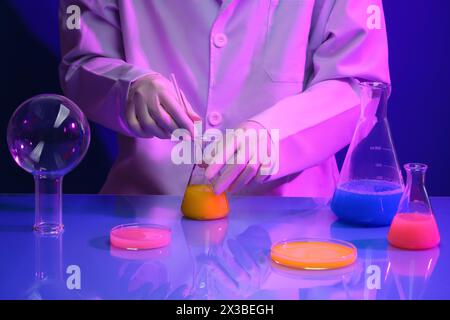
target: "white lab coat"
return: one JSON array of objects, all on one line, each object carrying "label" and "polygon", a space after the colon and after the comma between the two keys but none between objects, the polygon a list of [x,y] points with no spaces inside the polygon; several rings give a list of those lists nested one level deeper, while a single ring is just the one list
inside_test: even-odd
[{"label": "white lab coat", "polygon": [[[232,129],[245,120],[253,119],[267,128],[280,130],[280,170],[265,183],[249,186],[240,193],[297,196],[331,197],[339,174],[334,154],[350,142],[359,113],[359,96],[356,84],[357,80],[367,80],[389,82],[387,40],[381,0],[209,0],[104,0],[62,0],[60,14],[62,60],[60,70],[62,86],[66,95],[78,103],[90,119],[118,132],[119,154],[102,189],[102,193],[148,194],[182,194],[192,166],[172,164],[170,156],[174,142],[157,138],[141,139],[132,136],[124,123],[123,111],[131,83],[140,77],[157,72],[167,77],[171,73],[175,73],[180,86],[197,112],[204,118],[207,128]],[[65,22],[68,16],[66,12],[68,5],[78,5],[81,9],[81,30],[70,30]],[[368,29],[368,21],[373,13],[368,9],[371,4],[380,8],[380,28]]]}]

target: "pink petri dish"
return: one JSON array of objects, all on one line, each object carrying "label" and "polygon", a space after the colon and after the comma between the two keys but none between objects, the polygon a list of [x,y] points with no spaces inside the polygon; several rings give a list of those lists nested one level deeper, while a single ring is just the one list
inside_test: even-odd
[{"label": "pink petri dish", "polygon": [[150,224],[124,224],[114,227],[110,232],[110,244],[114,247],[129,250],[143,250],[161,248],[167,246],[171,240],[171,230],[168,228],[163,226]]}]

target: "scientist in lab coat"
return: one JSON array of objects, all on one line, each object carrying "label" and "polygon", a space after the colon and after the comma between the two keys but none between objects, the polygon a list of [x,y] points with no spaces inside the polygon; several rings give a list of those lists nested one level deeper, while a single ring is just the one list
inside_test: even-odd
[{"label": "scientist in lab coat", "polygon": [[[215,178],[215,192],[232,189],[241,194],[295,196],[331,197],[339,176],[334,154],[350,142],[359,114],[358,80],[389,82],[388,50],[382,0],[160,0],[61,0],[60,5],[60,18],[62,61],[60,67],[60,77],[64,93],[80,106],[89,119],[115,131],[118,135],[119,153],[101,192],[117,194],[183,194],[192,166],[174,164],[170,153],[175,143],[170,139],[172,131],[181,127],[192,132],[194,122],[201,119],[206,129],[258,128],[279,129],[279,170],[261,180],[258,165],[210,165],[207,170],[208,178]],[[169,79],[171,73],[175,74],[188,108],[181,104]],[[72,21],[78,13],[79,21]]]}]

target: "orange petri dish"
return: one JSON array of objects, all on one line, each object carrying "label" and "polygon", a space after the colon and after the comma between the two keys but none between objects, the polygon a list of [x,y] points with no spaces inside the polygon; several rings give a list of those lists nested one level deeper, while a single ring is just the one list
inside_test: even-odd
[{"label": "orange petri dish", "polygon": [[225,192],[221,194],[217,195],[213,192],[213,187],[209,185],[189,185],[186,189],[181,206],[181,210],[184,216],[191,219],[200,220],[211,220],[223,218],[227,216],[229,210],[228,201]]},{"label": "orange petri dish", "polygon": [[347,242],[339,240],[305,239],[297,239],[293,240],[285,241],[273,245],[271,249],[271,259],[277,264],[291,268],[307,270],[326,270],[342,268],[351,265],[356,261],[357,255],[357,250],[355,246]]}]

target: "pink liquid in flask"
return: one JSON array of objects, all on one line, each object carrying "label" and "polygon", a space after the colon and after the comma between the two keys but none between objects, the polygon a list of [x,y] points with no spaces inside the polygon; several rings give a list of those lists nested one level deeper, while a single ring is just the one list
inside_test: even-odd
[{"label": "pink liquid in flask", "polygon": [[388,234],[388,240],[391,245],[404,249],[417,250],[429,249],[438,245],[440,241],[440,237],[437,225],[433,213],[399,213],[395,216]]}]

